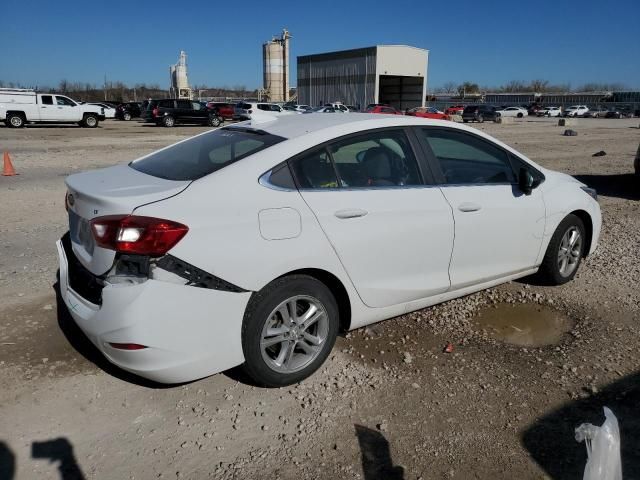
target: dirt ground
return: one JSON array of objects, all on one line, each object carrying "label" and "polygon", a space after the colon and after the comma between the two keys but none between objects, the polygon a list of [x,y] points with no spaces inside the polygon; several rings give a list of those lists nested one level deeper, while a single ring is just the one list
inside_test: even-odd
[{"label": "dirt ground", "polygon": [[[0,150],[10,152],[19,177],[0,177],[0,479],[146,479],[150,478],[325,479],[580,479],[586,460],[585,447],[574,440],[574,428],[584,422],[603,423],[602,406],[610,406],[621,424],[624,479],[640,479],[640,235],[640,181],[630,173],[640,138],[639,120],[578,119],[573,127],[579,135],[565,138],[555,119],[527,119],[510,124],[483,124],[478,127],[513,146],[541,165],[575,175],[599,191],[604,223],[599,250],[584,262],[575,280],[562,287],[544,287],[525,279],[355,331],[339,338],[333,354],[320,371],[300,385],[279,390],[252,387],[237,370],[184,385],[165,388],[139,380],[107,364],[83,338],[56,299],[54,286],[58,264],[54,243],[66,230],[64,177],[74,172],[122,163],[204,130],[200,127],[154,128],[135,122],[106,121],[98,130],[45,126],[14,130],[0,127]],[[504,332],[528,329],[530,318],[544,346],[525,345]],[[442,352],[449,341],[454,352]],[[591,156],[602,149],[606,156]]]}]

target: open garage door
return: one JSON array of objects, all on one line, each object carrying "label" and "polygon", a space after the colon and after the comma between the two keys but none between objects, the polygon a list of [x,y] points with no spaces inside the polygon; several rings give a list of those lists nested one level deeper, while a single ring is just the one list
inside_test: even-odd
[{"label": "open garage door", "polygon": [[379,103],[387,104],[401,110],[422,106],[422,98],[424,77],[398,76],[380,75],[379,80]]}]

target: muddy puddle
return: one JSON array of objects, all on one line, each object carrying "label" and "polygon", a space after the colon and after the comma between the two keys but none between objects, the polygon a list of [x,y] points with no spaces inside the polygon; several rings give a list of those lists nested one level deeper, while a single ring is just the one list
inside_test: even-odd
[{"label": "muddy puddle", "polygon": [[574,322],[566,315],[554,309],[541,305],[524,303],[516,304],[502,303],[481,310],[473,320],[477,328],[484,330],[494,339],[520,346],[529,346],[536,347],[556,344],[573,328]]}]

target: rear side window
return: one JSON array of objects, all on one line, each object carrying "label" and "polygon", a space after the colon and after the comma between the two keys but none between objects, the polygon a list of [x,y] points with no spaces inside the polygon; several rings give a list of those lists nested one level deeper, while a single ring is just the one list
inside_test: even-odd
[{"label": "rear side window", "polygon": [[44,95],[40,98],[42,99],[42,104],[49,105],[53,105],[53,97],[50,95]]},{"label": "rear side window", "polygon": [[464,108],[463,113],[472,113],[478,110],[478,106],[468,106]]},{"label": "rear side window", "polygon": [[241,102],[236,105],[238,109],[248,110],[252,108],[250,104]]},{"label": "rear side window", "polygon": [[422,133],[438,162],[446,183],[451,184],[477,184],[510,183],[515,182],[515,177],[507,153],[496,146],[471,134],[443,129],[422,129]]},{"label": "rear side window", "polygon": [[190,101],[186,100],[177,100],[177,108],[183,109],[187,109],[189,110],[193,109],[192,104]]},{"label": "rear side window", "polygon": [[338,188],[338,180],[328,152],[324,148],[307,154],[293,162],[292,167],[300,188],[307,189],[313,189]]},{"label": "rear side window", "polygon": [[263,132],[225,128],[212,131],[192,138],[129,164],[134,169],[153,176],[170,180],[194,180],[210,174],[223,168],[241,159],[265,149],[286,139]]},{"label": "rear side window", "polygon": [[158,103],[158,107],[163,108],[174,108],[174,104],[173,100],[160,100]]}]

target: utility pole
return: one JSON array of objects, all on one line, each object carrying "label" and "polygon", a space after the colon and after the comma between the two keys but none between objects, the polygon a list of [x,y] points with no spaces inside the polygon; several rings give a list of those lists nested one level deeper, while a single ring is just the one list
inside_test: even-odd
[{"label": "utility pole", "polygon": [[103,89],[104,93],[104,101],[107,101],[107,77],[105,72],[104,77],[104,85]]}]

